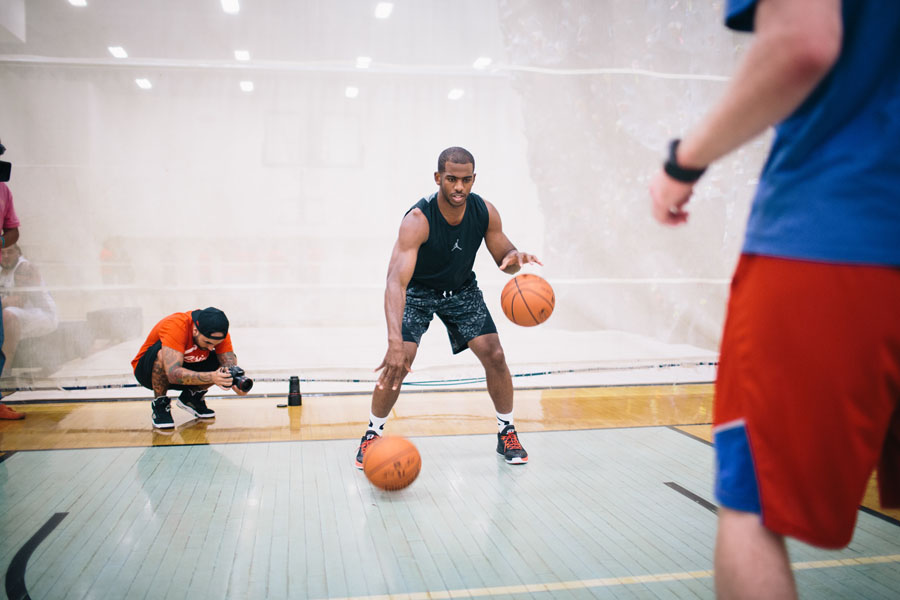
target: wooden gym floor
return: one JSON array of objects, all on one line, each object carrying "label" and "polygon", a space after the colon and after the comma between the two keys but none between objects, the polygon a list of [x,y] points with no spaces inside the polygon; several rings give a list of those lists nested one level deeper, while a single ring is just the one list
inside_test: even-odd
[{"label": "wooden gym floor", "polygon": [[[303,406],[278,408],[287,398],[211,398],[215,420],[193,420],[173,402],[174,431],[163,433],[151,429],[149,400],[15,405],[28,416],[23,421],[0,421],[0,573],[5,573],[8,598],[25,590],[31,598],[147,597],[252,598],[712,598],[711,562],[715,523],[712,501],[711,384],[686,384],[531,390],[516,390],[516,425],[532,458],[526,467],[510,467],[495,456],[496,430],[492,407],[485,391],[408,392],[401,396],[387,425],[388,433],[411,437],[423,455],[423,473],[409,489],[391,493],[375,490],[351,464],[370,407],[368,394],[303,396]],[[846,551],[827,552],[789,543],[802,596],[891,598],[900,587],[900,512],[879,509],[873,483],[862,506],[854,541]]]}]

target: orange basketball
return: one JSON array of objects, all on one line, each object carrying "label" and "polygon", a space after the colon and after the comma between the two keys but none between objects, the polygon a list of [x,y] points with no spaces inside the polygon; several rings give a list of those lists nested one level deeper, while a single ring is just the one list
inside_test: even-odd
[{"label": "orange basketball", "polygon": [[544,322],[551,316],[555,305],[555,296],[552,288],[546,280],[536,274],[520,274],[509,281],[505,286],[501,294],[501,305],[504,313],[511,321],[521,326],[531,327]]},{"label": "orange basketball", "polygon": [[363,461],[363,471],[372,484],[382,489],[391,491],[405,488],[415,480],[420,471],[421,465],[421,457],[415,445],[406,438],[397,436],[385,436],[374,442],[366,452]]}]

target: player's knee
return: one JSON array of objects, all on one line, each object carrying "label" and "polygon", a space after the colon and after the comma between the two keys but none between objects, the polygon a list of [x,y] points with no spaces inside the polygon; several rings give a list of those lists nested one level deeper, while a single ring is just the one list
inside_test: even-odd
[{"label": "player's knee", "polygon": [[502,368],[506,366],[506,362],[504,350],[498,343],[489,347],[485,355],[485,363],[495,368]]}]

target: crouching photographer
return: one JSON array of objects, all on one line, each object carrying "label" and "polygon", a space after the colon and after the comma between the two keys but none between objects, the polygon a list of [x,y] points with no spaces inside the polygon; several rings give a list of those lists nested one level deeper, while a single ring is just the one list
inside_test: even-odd
[{"label": "crouching photographer", "polygon": [[206,419],[215,417],[215,412],[207,407],[203,397],[212,385],[234,390],[238,395],[246,395],[254,383],[237,364],[228,330],[229,322],[223,311],[213,307],[169,315],[154,326],[132,364],[137,382],[154,392],[152,404],[152,425],[160,430],[174,428],[167,391],[172,389],[181,391],[176,404],[196,418]]}]

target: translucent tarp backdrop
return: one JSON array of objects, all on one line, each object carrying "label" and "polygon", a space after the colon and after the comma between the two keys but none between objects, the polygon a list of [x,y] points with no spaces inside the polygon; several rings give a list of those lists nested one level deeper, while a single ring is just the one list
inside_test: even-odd
[{"label": "translucent tarp backdrop", "polygon": [[[25,340],[3,374],[3,387],[79,382],[131,383],[130,362],[153,323],[173,312],[215,305],[230,315],[238,357],[256,375],[371,376],[385,349],[382,287],[402,214],[419,198],[433,191],[437,155],[445,146],[462,145],[474,153],[478,176],[474,190],[498,207],[506,233],[519,248],[539,255],[556,293],[556,312],[545,325],[526,331],[507,323],[499,307],[499,291],[507,280],[483,249],[475,267],[513,368],[648,364],[667,356],[716,355],[731,273],[738,254],[749,202],[768,142],[762,139],[713,166],[697,190],[688,227],[667,230],[651,220],[646,188],[670,138],[687,130],[722,92],[748,39],[723,30],[721,2],[440,0],[396,1],[389,19],[374,18],[374,1],[243,0],[239,14],[225,14],[218,2],[92,0],[79,9],[59,0],[20,0],[22,23],[13,9],[0,14],[0,138],[7,147],[24,254],[38,267],[59,308],[60,328],[47,338]],[[479,372],[473,357],[453,357],[438,321],[423,341],[423,379]],[[129,58],[111,58],[107,46],[124,46]],[[472,65],[479,56],[492,59],[485,69]],[[239,48],[250,52],[250,61],[235,60]],[[360,55],[372,58],[367,68],[357,66]]]}]

